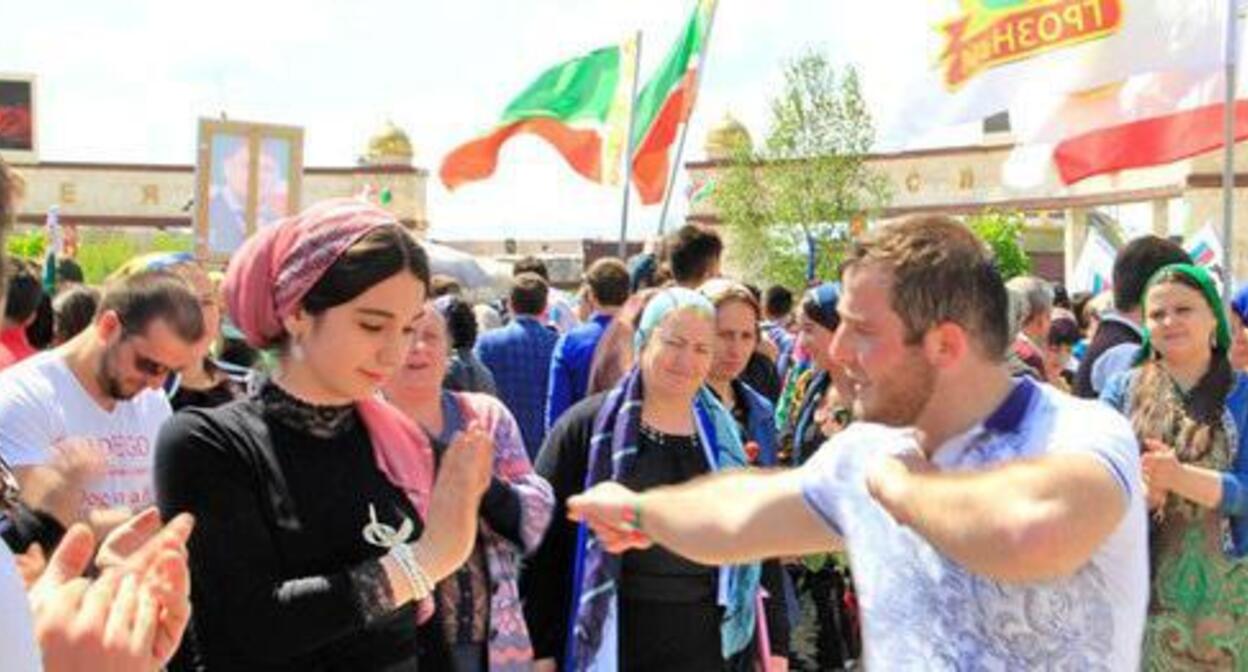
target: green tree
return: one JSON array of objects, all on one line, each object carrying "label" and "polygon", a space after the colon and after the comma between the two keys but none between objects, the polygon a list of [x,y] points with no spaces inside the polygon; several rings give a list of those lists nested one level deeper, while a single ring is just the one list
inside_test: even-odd
[{"label": "green tree", "polygon": [[1029,274],[1032,268],[1031,261],[1024,248],[1023,241],[1023,231],[1025,227],[1025,218],[1021,213],[1015,212],[1009,213],[989,210],[979,214],[966,218],[966,222],[975,234],[987,243],[993,252],[996,265],[1004,280],[1008,280],[1017,276]]},{"label": "green tree", "polygon": [[814,244],[816,278],[833,278],[850,236],[851,222],[867,218],[889,200],[888,180],[868,167],[865,159],[874,142],[874,129],[862,96],[858,73],[851,67],[838,74],[821,53],[809,52],[785,66],[783,91],[771,103],[771,123],[765,140],[757,150],[744,141],[735,146],[728,167],[721,171],[711,199],[732,240],[728,260],[749,279],[795,287],[805,286],[809,244]]}]

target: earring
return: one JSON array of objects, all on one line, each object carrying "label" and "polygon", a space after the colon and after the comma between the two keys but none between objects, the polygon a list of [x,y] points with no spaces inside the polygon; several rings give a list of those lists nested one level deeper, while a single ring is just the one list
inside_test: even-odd
[{"label": "earring", "polygon": [[291,334],[291,342],[289,350],[290,357],[295,361],[302,362],[305,357],[305,352],[302,346],[302,337],[297,334]]}]

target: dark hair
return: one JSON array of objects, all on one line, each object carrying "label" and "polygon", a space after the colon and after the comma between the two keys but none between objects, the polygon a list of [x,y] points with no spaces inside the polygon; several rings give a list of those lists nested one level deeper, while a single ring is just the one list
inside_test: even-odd
[{"label": "dark hair", "polygon": [[454,295],[458,296],[462,292],[462,288],[458,281],[453,277],[445,274],[435,274],[431,277],[430,286],[430,298],[437,298],[446,295]]},{"label": "dark hair", "polygon": [[1073,347],[1082,339],[1082,333],[1076,321],[1068,317],[1058,317],[1051,321],[1047,339],[1048,345],[1055,347],[1069,346]]},{"label": "dark hair", "polygon": [[791,313],[793,306],[793,294],[789,289],[781,285],[772,285],[767,288],[765,292],[763,302],[767,318],[781,318],[786,316]]},{"label": "dark hair", "polygon": [[836,331],[839,327],[840,317],[834,306],[830,311],[825,308],[811,291],[803,300],[800,306],[802,313],[805,317],[831,331]]},{"label": "dark hair", "polygon": [[547,302],[548,286],[545,280],[539,275],[532,273],[525,273],[514,277],[509,296],[511,307],[514,314],[539,315],[546,309]]},{"label": "dark hair", "polygon": [[549,284],[550,281],[549,272],[545,262],[531,255],[518,259],[514,264],[512,271],[513,277],[528,273],[536,274]]},{"label": "dark hair", "polygon": [[753,311],[756,323],[762,317],[760,305],[753,292],[749,291],[749,287],[741,283],[721,279],[706,283],[698,290],[710,300],[717,310],[728,303],[735,302],[743,304]]},{"label": "dark hair", "polygon": [[907,343],[915,344],[933,327],[945,322],[958,324],[971,335],[987,358],[1002,362],[1011,341],[1008,294],[1004,283],[985,245],[970,230],[955,219],[939,215],[914,215],[885,224],[856,242],[846,265],[847,271],[865,263],[883,265],[892,277],[890,305],[905,326]]},{"label": "dark hair", "polygon": [[1054,307],[1062,308],[1068,310],[1072,308],[1071,298],[1064,284],[1058,283],[1052,284],[1053,300]]},{"label": "dark hair", "polygon": [[151,323],[157,320],[164,320],[183,341],[190,343],[199,341],[206,331],[199,299],[182,279],[166,271],[145,271],[114,280],[105,287],[98,310],[99,315],[111,311],[115,312],[123,328],[123,334],[129,336],[145,332]]},{"label": "dark hair", "polygon": [[597,260],[590,266],[585,275],[585,281],[595,301],[600,305],[610,307],[617,307],[623,305],[630,293],[630,277],[626,265],[616,257],[606,257]]},{"label": "dark hair", "polygon": [[10,269],[6,294],[7,299],[4,310],[4,318],[10,322],[20,324],[25,322],[35,315],[43,295],[41,284],[39,279],[27,263],[16,259],[9,259]]},{"label": "dark hair", "polygon": [[31,346],[38,350],[42,350],[51,346],[55,338],[54,321],[51,296],[41,291],[39,301],[36,308],[33,321],[26,327],[26,336]]},{"label": "dark hair", "polygon": [[458,298],[450,299],[444,313],[450,345],[453,349],[471,348],[475,345],[478,333],[478,327],[475,314],[472,305]]},{"label": "dark hair", "polygon": [[219,360],[243,368],[251,368],[260,360],[260,351],[248,345],[244,339],[225,337],[223,341]]},{"label": "dark hair", "polygon": [[1071,312],[1074,314],[1081,332],[1086,332],[1090,325],[1089,315],[1087,315],[1087,305],[1094,297],[1093,293],[1082,291],[1074,293],[1071,297]]},{"label": "dark hair", "polygon": [[713,231],[693,224],[687,224],[674,233],[668,245],[668,261],[672,275],[678,284],[699,283],[707,278],[713,266],[719,259],[723,251],[723,244],[719,235]]},{"label": "dark hair", "polygon": [[615,318],[607,326],[593,352],[587,386],[587,396],[608,390],[614,387],[627,372],[632,363],[633,339],[642,314],[648,304],[661,290],[654,288],[645,288],[631,295]]},{"label": "dark hair", "polygon": [[97,311],[100,301],[100,294],[97,289],[84,285],[75,285],[59,293],[52,301],[54,320],[54,332],[56,341],[62,343],[69,340],[90,325]]},{"label": "dark hair", "polygon": [[350,302],[377,284],[404,271],[410,272],[420,280],[426,289],[430,286],[429,262],[425,251],[409,233],[398,225],[377,227],[364,236],[337,259],[303,298],[302,307],[310,314],[317,315],[331,308]]},{"label": "dark hair", "polygon": [[1156,236],[1148,235],[1132,241],[1119,252],[1113,267],[1113,293],[1115,310],[1124,312],[1133,310],[1138,307],[1149,279],[1162,267],[1175,263],[1191,263],[1189,255],[1175,242]]},{"label": "dark hair", "polygon": [[56,277],[58,282],[64,282],[81,283],[86,282],[82,268],[73,259],[65,258],[59,261],[57,266]]}]

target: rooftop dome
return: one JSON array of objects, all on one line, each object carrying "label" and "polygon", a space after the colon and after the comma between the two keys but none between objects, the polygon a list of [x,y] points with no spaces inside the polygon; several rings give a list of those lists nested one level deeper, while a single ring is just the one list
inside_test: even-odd
[{"label": "rooftop dome", "polygon": [[729,158],[735,150],[743,145],[747,148],[752,148],[752,139],[745,126],[729,113],[725,113],[724,117],[707,134],[704,147],[707,157],[713,159]]},{"label": "rooftop dome", "polygon": [[391,121],[387,121],[381,130],[370,138],[366,154],[364,158],[367,163],[375,165],[396,164],[410,165],[414,157],[414,151],[408,135]]}]

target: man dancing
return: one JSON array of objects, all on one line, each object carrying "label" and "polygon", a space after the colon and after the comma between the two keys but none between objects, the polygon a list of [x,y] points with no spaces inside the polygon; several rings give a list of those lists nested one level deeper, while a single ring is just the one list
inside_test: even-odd
[{"label": "man dancing", "polygon": [[1137,670],[1148,593],[1145,498],[1136,441],[1128,424],[1106,407],[1069,397],[1028,380],[1012,380],[1004,361],[1009,342],[1007,292],[983,245],[964,226],[949,218],[919,216],[884,225],[856,247],[844,272],[840,328],[831,346],[833,358],[846,369],[856,391],[856,423],[829,441],[803,468],[787,472],[731,471],[682,485],[634,493],[615,483],[602,484],[569,501],[569,515],[588,524],[608,550],[615,553],[656,543],[697,561],[713,565],[848,547],[863,616],[865,659],[867,669],[1028,669]]}]

